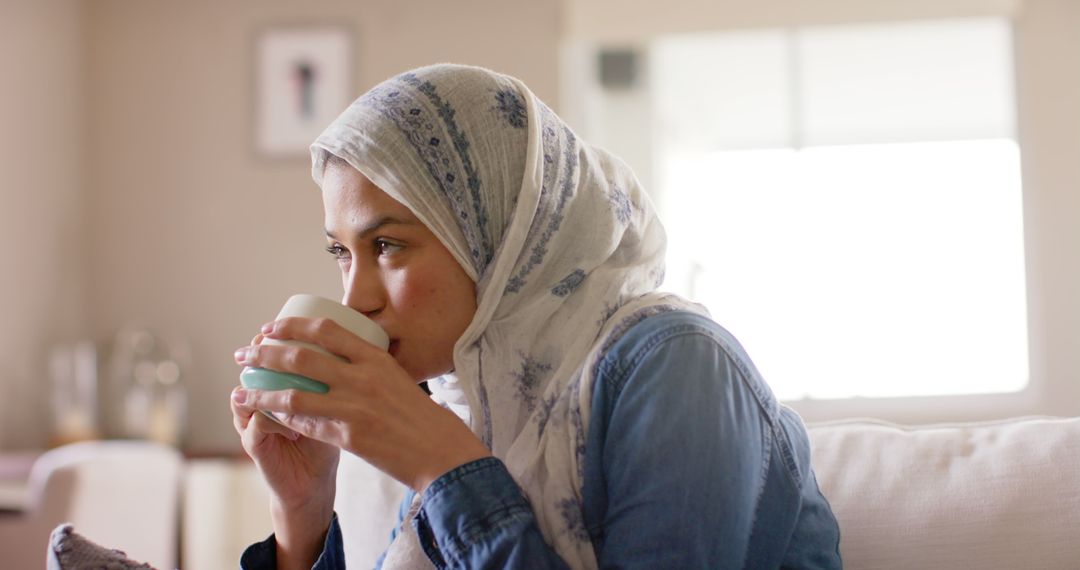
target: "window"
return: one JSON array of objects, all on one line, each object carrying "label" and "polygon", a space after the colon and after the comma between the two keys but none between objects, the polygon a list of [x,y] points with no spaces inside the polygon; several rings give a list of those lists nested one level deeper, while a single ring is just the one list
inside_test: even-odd
[{"label": "window", "polygon": [[1027,327],[1019,147],[1016,143],[1010,29],[1007,19],[984,19],[741,32],[664,38],[648,46],[654,139],[653,184],[669,236],[668,288],[705,303],[718,321],[738,336],[779,396],[786,399],[998,393],[1021,390],[1028,382]]}]

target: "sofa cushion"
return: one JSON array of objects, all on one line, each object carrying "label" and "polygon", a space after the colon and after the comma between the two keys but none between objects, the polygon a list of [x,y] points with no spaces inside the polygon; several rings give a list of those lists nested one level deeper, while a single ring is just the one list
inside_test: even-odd
[{"label": "sofa cushion", "polygon": [[841,550],[847,569],[940,569],[969,568],[992,569],[1080,568],[1080,419],[1032,417],[993,422],[907,427],[871,420],[852,420],[808,425],[813,451],[813,462],[821,489],[830,501],[841,526]]},{"label": "sofa cushion", "polygon": [[348,452],[342,452],[337,477],[337,492],[335,506],[344,539],[343,545],[347,568],[373,568],[378,558],[389,545],[392,533],[399,517],[400,504],[406,492],[405,486],[375,468],[363,460]]}]

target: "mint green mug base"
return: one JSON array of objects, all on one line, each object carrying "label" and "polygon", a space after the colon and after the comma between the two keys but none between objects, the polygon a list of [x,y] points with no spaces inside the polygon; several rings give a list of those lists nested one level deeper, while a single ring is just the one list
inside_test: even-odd
[{"label": "mint green mug base", "polygon": [[253,367],[247,367],[241,372],[240,381],[244,388],[262,390],[281,390],[294,389],[317,393],[326,393],[330,390],[327,385],[309,378],[294,374]]}]

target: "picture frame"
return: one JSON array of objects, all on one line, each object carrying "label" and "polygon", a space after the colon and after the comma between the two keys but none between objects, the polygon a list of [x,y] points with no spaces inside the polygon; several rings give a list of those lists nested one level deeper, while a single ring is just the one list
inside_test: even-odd
[{"label": "picture frame", "polygon": [[255,44],[255,150],[261,156],[273,158],[306,157],[311,143],[348,105],[352,98],[352,34],[343,26],[270,27],[258,34]]}]

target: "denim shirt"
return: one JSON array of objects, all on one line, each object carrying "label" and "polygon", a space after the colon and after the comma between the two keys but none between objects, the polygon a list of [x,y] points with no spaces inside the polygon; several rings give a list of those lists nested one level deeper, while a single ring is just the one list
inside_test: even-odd
[{"label": "denim shirt", "polygon": [[[598,365],[586,445],[583,488],[584,518],[600,567],[641,568],[841,568],[838,524],[813,475],[808,437],[799,416],[778,403],[735,338],[711,319],[679,310],[646,318],[626,332],[605,354]],[[500,460],[488,457],[455,468],[428,486],[414,524],[427,555],[438,568],[563,568],[567,566],[544,540],[529,503]],[[341,533],[335,515],[325,541],[324,550],[313,569],[345,568]],[[246,549],[241,559],[241,569],[274,568],[276,547],[273,536]],[[411,491],[402,502],[402,516],[414,497]]]}]

